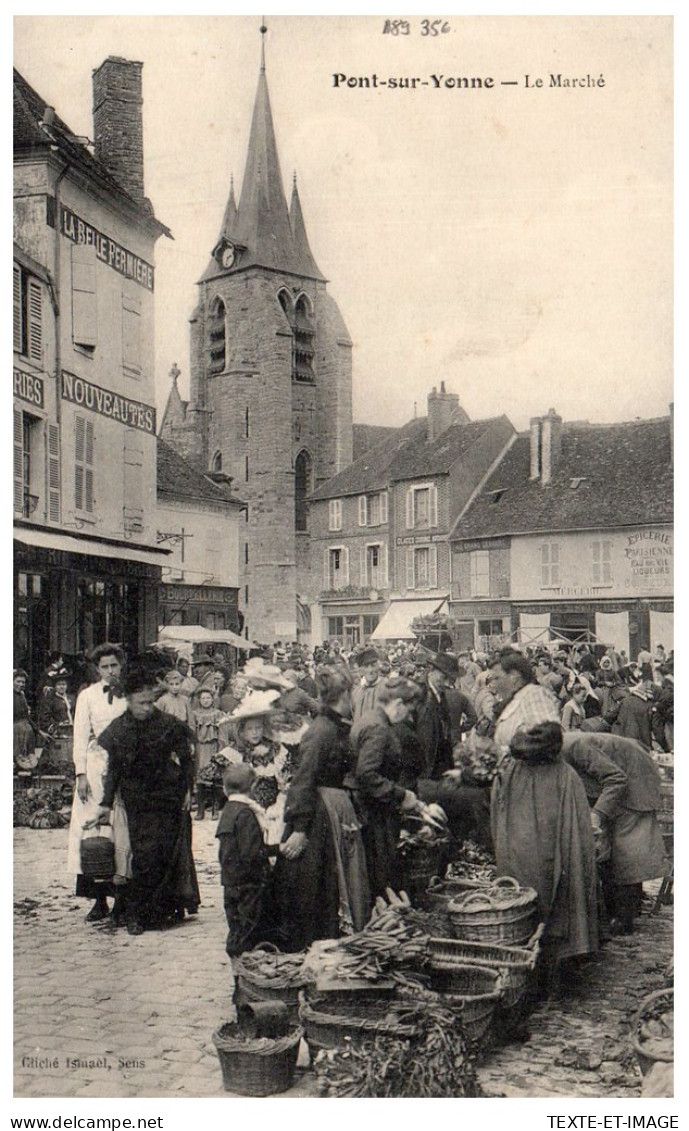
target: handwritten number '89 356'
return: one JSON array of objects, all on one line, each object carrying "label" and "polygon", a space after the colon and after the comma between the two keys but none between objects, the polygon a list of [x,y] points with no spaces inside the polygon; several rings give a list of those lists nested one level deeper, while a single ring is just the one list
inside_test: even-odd
[{"label": "handwritten number '89 356'", "polygon": [[[449,23],[440,19],[431,20],[427,19],[420,20],[421,36],[436,36],[442,34],[447,34],[451,29]],[[386,19],[383,28],[383,34],[389,34],[397,36],[402,35],[406,36],[411,34],[412,29],[409,21],[397,19]]]}]

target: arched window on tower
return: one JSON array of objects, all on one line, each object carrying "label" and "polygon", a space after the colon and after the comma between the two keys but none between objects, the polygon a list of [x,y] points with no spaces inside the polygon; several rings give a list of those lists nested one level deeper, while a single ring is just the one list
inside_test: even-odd
[{"label": "arched window on tower", "polygon": [[294,309],[295,313],[294,329],[295,345],[293,375],[297,382],[313,383],[315,379],[313,362],[314,356],[314,323],[311,303],[307,296],[303,293],[297,298]]},{"label": "arched window on tower", "polygon": [[209,376],[224,372],[226,361],[226,306],[220,297],[216,297],[210,304],[208,319],[208,368]]},{"label": "arched window on tower", "polygon": [[308,529],[308,504],[307,499],[312,489],[312,460],[307,450],[301,450],[297,456],[295,463],[295,531],[305,533]]},{"label": "arched window on tower", "polygon": [[222,470],[222,453],[219,451],[217,451],[213,454],[210,465],[210,470],[212,473],[221,472]]}]

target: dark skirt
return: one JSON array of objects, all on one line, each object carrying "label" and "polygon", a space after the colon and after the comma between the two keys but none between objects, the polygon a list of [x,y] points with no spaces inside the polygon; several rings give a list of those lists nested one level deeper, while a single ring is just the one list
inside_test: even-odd
[{"label": "dark skirt", "polygon": [[191,824],[189,812],[172,809],[129,810],[128,817],[132,854],[132,878],[126,885],[126,917],[128,922],[136,922],[150,928],[158,928],[175,919],[184,918],[184,913],[195,914],[200,904],[200,896],[191,847]]}]

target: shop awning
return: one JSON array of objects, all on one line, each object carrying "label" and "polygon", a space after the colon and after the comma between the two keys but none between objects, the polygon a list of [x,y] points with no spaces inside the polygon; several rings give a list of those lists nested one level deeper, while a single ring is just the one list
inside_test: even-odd
[{"label": "shop awning", "polygon": [[249,650],[258,646],[227,629],[210,629],[196,625],[188,626],[165,626],[159,630],[158,643],[185,643],[189,644],[200,643],[225,643],[237,648]]},{"label": "shop awning", "polygon": [[14,540],[27,546],[134,562],[163,567],[171,553],[169,549],[148,548],[134,544],[112,540],[103,540],[91,535],[71,535],[56,531],[29,527],[14,527]]},{"label": "shop awning", "polygon": [[414,619],[418,616],[433,614],[440,611],[447,603],[447,597],[440,598],[436,596],[432,598],[393,600],[371,635],[371,640],[390,640],[413,639],[415,636],[410,627]]}]

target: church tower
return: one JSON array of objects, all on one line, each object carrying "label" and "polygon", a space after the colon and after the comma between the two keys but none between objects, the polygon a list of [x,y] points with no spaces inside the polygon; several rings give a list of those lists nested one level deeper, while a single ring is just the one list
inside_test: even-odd
[{"label": "church tower", "polygon": [[199,302],[191,320],[190,359],[190,400],[186,410],[186,432],[192,428],[197,446],[186,444],[187,455],[206,471],[230,474],[235,492],[249,503],[241,553],[244,576],[239,600],[250,639],[266,642],[309,636],[307,608],[322,586],[320,577],[311,579],[307,495],[352,461],[352,344],[343,320],[310,249],[295,177],[288,208],[281,174],[266,77],[263,39],[261,64],[251,126],[245,171],[238,205],[232,183],[219,234],[199,286]]}]

